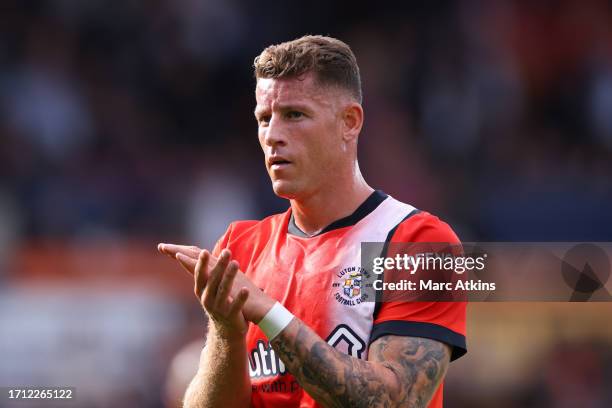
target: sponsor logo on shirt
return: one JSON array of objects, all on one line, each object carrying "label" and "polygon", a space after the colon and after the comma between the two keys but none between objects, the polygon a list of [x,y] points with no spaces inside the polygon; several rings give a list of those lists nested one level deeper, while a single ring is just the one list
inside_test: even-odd
[{"label": "sponsor logo on shirt", "polygon": [[255,348],[251,350],[249,357],[249,373],[251,378],[267,377],[271,377],[279,375],[284,375],[287,371],[285,366],[269,343],[261,340],[258,340]]},{"label": "sponsor logo on shirt", "polygon": [[[287,370],[281,359],[277,355],[269,342],[260,339],[256,341],[256,346],[251,350],[248,356],[249,364],[249,374],[251,378],[259,378],[281,376],[286,374]],[[366,345],[365,341],[346,324],[340,324],[333,329],[325,341],[331,346],[353,357],[362,358]],[[293,386],[291,391],[293,393]]]}]

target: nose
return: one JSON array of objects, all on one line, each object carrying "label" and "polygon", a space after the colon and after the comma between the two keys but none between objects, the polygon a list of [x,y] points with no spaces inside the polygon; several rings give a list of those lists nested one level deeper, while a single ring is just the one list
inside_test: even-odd
[{"label": "nose", "polygon": [[273,114],[267,127],[263,128],[264,135],[264,141],[267,146],[275,147],[279,145],[283,146],[287,143],[285,130],[281,118],[277,115]]}]

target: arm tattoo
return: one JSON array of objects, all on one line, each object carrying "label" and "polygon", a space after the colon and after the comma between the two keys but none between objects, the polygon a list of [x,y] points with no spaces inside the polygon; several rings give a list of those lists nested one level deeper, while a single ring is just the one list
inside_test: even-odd
[{"label": "arm tattoo", "polygon": [[278,342],[275,348],[277,351],[279,355],[283,357],[283,361],[287,361],[287,363],[292,363],[296,358],[296,353],[291,350],[291,349],[287,347],[286,343],[282,342]]},{"label": "arm tattoo", "polygon": [[450,347],[437,341],[421,338],[398,336],[384,336],[371,343],[368,362],[343,354],[329,345],[303,323],[296,319],[271,342],[272,345],[289,370],[311,396],[321,404],[331,407],[425,407],[435,392],[446,372],[450,358]]},{"label": "arm tattoo", "polygon": [[370,348],[370,360],[380,362],[394,373],[400,385],[400,395],[398,399],[402,406],[422,407],[427,405],[445,375],[450,359],[450,347],[438,341],[423,338],[396,336],[389,335],[380,338],[373,342]]}]

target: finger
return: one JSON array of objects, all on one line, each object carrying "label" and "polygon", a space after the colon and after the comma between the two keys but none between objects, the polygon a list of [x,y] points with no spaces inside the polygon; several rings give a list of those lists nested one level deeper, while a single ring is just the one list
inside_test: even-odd
[{"label": "finger", "polygon": [[239,269],[238,263],[234,260],[229,262],[229,263],[219,285],[216,296],[216,304],[220,305],[224,304],[227,300],[231,289],[233,285],[234,279]]},{"label": "finger", "polygon": [[194,259],[183,254],[179,252],[179,253],[176,254],[175,258],[179,263],[190,275],[194,275],[195,269],[197,263],[197,259]]},{"label": "finger", "polygon": [[224,249],[221,253],[217,262],[210,272],[209,278],[206,290],[204,296],[204,302],[206,307],[210,308],[215,304],[215,300],[218,289],[219,284],[229,262],[230,256],[230,250]]},{"label": "finger", "polygon": [[241,288],[237,296],[233,301],[230,307],[230,312],[229,316],[232,316],[240,312],[244,306],[249,296],[250,291],[246,288],[244,287],[242,288]]},{"label": "finger", "polygon": [[201,249],[195,246],[178,245],[165,243],[159,243],[158,246],[158,251],[174,258],[178,252],[183,254],[192,258],[197,259],[201,250]]},{"label": "finger", "polygon": [[197,263],[195,267],[195,293],[197,298],[200,300],[203,294],[208,276],[207,275],[207,269],[208,265],[209,255],[208,251],[204,250],[200,252],[200,254]]}]

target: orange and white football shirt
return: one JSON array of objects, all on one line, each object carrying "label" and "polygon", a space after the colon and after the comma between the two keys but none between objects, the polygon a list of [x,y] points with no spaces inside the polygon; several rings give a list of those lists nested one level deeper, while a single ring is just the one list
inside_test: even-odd
[{"label": "orange and white football shirt", "polygon": [[[283,213],[270,216],[260,221],[240,221],[232,223],[215,247],[213,254],[218,255],[223,248],[229,248],[246,276],[267,294],[281,303],[333,347],[356,358],[367,359],[369,343],[384,335],[414,336],[438,340],[452,347],[452,360],[466,353],[465,330],[466,304],[462,302],[394,302],[387,303],[359,302],[359,290],[345,284],[360,272],[360,251],[362,242],[442,242],[456,244],[460,242],[450,227],[436,217],[397,200],[376,190],[353,214],[331,224],[314,237],[306,236],[294,223],[290,209]],[[257,325],[250,324],[247,336],[249,370],[252,386],[251,407],[315,407],[319,406],[301,387],[272,349],[266,337]],[[442,407],[442,384],[428,407]]]}]

